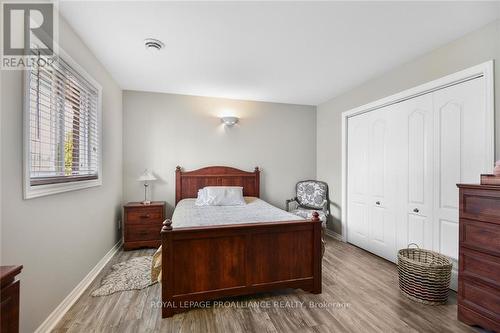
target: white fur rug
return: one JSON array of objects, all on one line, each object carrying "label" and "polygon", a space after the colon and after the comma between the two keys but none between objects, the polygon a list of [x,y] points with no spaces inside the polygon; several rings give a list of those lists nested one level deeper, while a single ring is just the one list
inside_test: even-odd
[{"label": "white fur rug", "polygon": [[135,258],[113,265],[110,272],[102,279],[100,287],[95,290],[90,294],[93,296],[106,296],[117,292],[129,290],[138,290],[143,289],[156,283],[151,281],[151,267],[152,257],[148,256],[144,256]]}]

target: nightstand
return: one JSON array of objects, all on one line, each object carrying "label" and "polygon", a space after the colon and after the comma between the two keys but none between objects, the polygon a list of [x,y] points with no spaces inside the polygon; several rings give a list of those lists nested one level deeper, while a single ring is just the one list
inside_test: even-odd
[{"label": "nightstand", "polygon": [[151,247],[158,248],[161,244],[161,238],[160,233],[164,219],[165,221],[165,202],[157,202],[157,201],[147,205],[137,202],[131,202],[125,205],[124,206],[124,239],[123,246],[124,250],[129,250],[144,247]]}]

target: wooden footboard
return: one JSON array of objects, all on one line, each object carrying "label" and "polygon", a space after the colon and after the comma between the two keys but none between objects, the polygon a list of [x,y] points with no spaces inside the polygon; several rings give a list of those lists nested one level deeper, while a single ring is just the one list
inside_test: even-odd
[{"label": "wooden footboard", "polygon": [[287,288],[298,288],[314,293],[321,293],[321,223],[316,212],[312,220],[308,221],[273,222],[172,229],[170,220],[165,221],[162,231],[162,317],[168,317],[186,310],[202,301],[216,300],[225,297],[249,294]]}]

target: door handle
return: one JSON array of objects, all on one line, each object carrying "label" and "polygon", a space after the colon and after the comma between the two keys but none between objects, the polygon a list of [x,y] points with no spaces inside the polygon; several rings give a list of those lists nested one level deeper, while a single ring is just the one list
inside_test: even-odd
[{"label": "door handle", "polygon": [[379,205],[381,204],[380,201],[375,201],[377,202],[374,204]]},{"label": "door handle", "polygon": [[418,213],[419,213],[419,209],[417,208],[415,208],[414,207],[413,212]]}]

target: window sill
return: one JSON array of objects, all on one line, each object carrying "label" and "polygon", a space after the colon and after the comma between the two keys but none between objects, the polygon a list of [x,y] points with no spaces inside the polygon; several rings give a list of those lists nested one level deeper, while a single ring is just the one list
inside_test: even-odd
[{"label": "window sill", "polygon": [[35,186],[27,185],[24,190],[24,199],[31,199],[39,197],[72,191],[93,187],[102,185],[102,181],[100,178],[95,180],[79,181],[75,182],[54,184],[42,185]]}]

